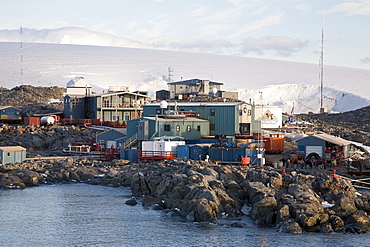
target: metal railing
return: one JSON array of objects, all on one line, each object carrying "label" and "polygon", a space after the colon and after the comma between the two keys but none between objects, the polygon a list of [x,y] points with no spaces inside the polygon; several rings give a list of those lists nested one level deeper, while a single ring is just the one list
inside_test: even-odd
[{"label": "metal railing", "polygon": [[131,147],[135,144],[137,143],[138,139],[138,135],[137,133],[131,137],[123,143],[123,148],[126,149],[130,148]]}]

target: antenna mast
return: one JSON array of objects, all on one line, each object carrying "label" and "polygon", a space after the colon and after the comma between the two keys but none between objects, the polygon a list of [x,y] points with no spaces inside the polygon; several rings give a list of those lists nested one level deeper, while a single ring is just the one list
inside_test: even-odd
[{"label": "antenna mast", "polygon": [[325,112],[325,109],[323,107],[323,81],[324,67],[323,69],[324,61],[324,26],[322,29],[321,52],[320,63],[320,77],[319,75],[320,81],[320,112],[321,114]]},{"label": "antenna mast", "polygon": [[171,79],[173,76],[174,69],[173,68],[169,66],[168,69],[168,83],[172,83],[171,82],[172,79]]},{"label": "antenna mast", "polygon": [[168,83],[171,83],[171,79],[173,76],[174,69],[171,67],[170,60],[170,56],[169,54],[169,59],[168,64],[169,62],[168,73]]},{"label": "antenna mast", "polygon": [[23,42],[22,33],[23,35],[22,30],[22,26],[20,26],[20,52],[21,66],[20,81],[21,85],[23,85]]}]

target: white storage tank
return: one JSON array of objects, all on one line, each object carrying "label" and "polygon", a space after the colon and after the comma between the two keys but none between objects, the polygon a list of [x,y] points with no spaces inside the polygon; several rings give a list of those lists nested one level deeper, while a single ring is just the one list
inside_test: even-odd
[{"label": "white storage tank", "polygon": [[45,117],[41,117],[40,122],[41,125],[53,125],[55,122],[55,118],[51,116],[43,116]]}]

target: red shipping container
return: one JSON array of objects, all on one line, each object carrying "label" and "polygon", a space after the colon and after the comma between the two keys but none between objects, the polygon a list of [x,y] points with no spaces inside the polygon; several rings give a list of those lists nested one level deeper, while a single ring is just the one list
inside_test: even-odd
[{"label": "red shipping container", "polygon": [[36,126],[40,126],[40,117],[24,117],[24,124],[25,126],[29,126],[33,125]]}]

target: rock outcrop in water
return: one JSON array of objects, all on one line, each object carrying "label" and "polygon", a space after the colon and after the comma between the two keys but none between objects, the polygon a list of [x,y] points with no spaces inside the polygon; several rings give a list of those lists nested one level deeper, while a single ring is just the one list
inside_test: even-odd
[{"label": "rock outcrop in water", "polygon": [[28,186],[34,186],[44,183],[75,182],[83,182],[108,186],[129,186],[132,190],[133,195],[137,199],[131,199],[130,205],[135,205],[135,201],[140,197],[142,205],[170,212],[191,221],[214,221],[224,216],[234,222],[230,226],[243,227],[238,221],[243,214],[242,206],[249,205],[251,209],[248,216],[260,227],[275,227],[282,232],[298,234],[304,232],[339,232],[360,233],[369,231],[370,225],[370,198],[369,194],[356,191],[349,181],[329,174],[319,173],[314,175],[304,174],[298,174],[294,171],[283,175],[278,172],[256,167],[244,170],[241,166],[221,165],[201,161],[179,160],[166,161],[143,164],[127,164],[121,161],[106,163],[84,159],[75,160],[71,158],[56,160],[35,160],[20,164],[1,166],[0,171],[0,188],[24,188]]}]

